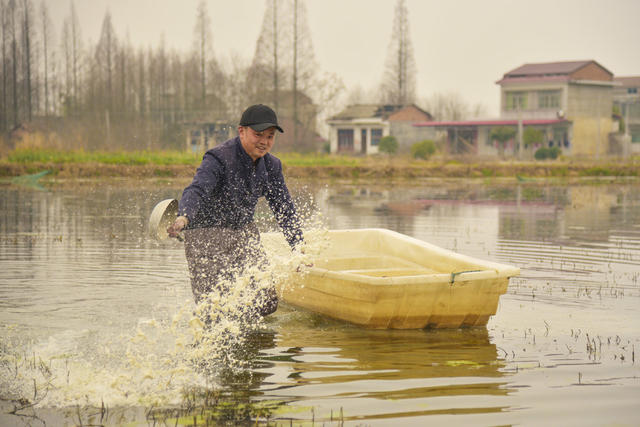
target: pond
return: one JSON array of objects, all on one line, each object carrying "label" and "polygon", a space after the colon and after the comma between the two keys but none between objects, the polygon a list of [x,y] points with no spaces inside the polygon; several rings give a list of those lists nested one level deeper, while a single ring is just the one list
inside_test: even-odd
[{"label": "pond", "polygon": [[[288,182],[309,227],[331,229],[377,227],[391,229],[463,254],[520,267],[522,275],[512,279],[487,327],[453,330],[368,330],[281,305],[263,324],[228,349],[236,362],[230,366],[219,361],[202,369],[203,361],[193,357],[192,315],[194,306],[183,247],[177,240],[157,242],[148,237],[146,226],[152,207],[160,200],[179,197],[186,180],[58,182],[44,187],[0,186],[0,425],[176,425],[197,423],[263,425],[540,425],[636,425],[640,412],[640,295],[640,182],[633,180],[602,180],[595,182],[444,180],[384,182]],[[269,210],[261,203],[256,217],[262,231],[275,228]]]}]

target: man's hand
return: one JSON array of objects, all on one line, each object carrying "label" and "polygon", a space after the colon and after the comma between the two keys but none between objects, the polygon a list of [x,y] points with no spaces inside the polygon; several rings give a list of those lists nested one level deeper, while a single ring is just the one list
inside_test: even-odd
[{"label": "man's hand", "polygon": [[298,265],[295,271],[298,273],[300,273],[310,268],[314,267],[314,264],[311,262],[303,262]]},{"label": "man's hand", "polygon": [[184,216],[179,216],[166,230],[169,236],[175,238],[180,238],[180,232],[185,228],[188,223],[188,218]]}]

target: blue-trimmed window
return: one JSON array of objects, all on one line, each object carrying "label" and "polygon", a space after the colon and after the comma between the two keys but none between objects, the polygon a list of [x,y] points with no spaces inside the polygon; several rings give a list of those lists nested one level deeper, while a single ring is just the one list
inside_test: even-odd
[{"label": "blue-trimmed window", "polygon": [[379,143],[382,137],[382,129],[378,128],[372,128],[371,131],[371,145],[376,147]]}]

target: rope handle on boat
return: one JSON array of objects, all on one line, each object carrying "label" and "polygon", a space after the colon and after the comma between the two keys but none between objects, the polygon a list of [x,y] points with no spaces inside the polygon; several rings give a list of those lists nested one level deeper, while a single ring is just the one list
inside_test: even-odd
[{"label": "rope handle on boat", "polygon": [[483,270],[465,270],[467,271],[452,272],[451,275],[450,281],[450,285],[453,285],[455,280],[456,276],[466,273],[479,272]]}]

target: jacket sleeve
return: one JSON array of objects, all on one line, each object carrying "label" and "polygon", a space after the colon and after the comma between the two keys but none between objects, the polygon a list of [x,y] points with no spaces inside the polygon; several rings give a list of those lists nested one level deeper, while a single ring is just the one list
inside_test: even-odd
[{"label": "jacket sleeve", "polygon": [[275,159],[272,170],[269,170],[269,179],[266,197],[268,203],[275,216],[276,219],[283,232],[286,239],[292,248],[304,240],[300,220],[297,214],[294,204],[284,180],[281,162],[277,159]]},{"label": "jacket sleeve", "polygon": [[189,186],[183,191],[182,197],[179,203],[179,210],[178,215],[185,215],[191,222],[201,208],[201,207],[211,195],[220,181],[223,171],[223,167],[219,160],[213,155],[209,153],[205,153],[202,161],[196,172],[193,180]]}]

